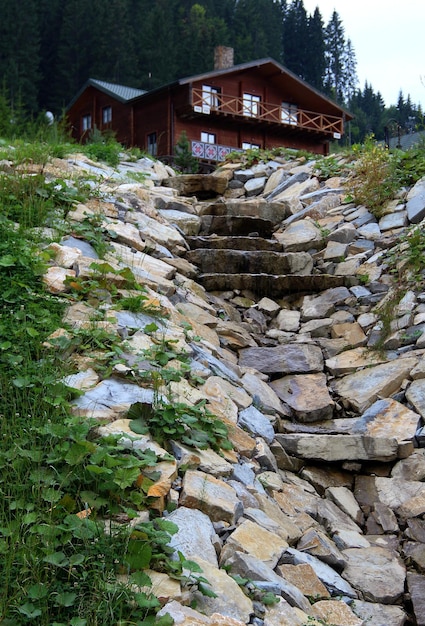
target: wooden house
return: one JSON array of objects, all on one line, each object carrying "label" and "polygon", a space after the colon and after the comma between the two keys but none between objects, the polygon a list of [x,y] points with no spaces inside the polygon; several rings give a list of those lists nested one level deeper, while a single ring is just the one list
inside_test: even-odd
[{"label": "wooden house", "polygon": [[231,151],[258,147],[268,149],[279,147],[302,149],[324,155],[328,154],[330,141],[339,139],[344,134],[345,124],[354,116],[271,58],[234,65],[232,48],[218,47],[215,54],[215,70],[181,79],[151,91],[143,91],[90,79],[69,105],[67,112],[74,138],[83,142],[95,125],[100,131],[113,130],[117,141],[127,146],[137,146],[154,156],[165,158],[172,156],[184,130],[192,147],[193,155],[206,162],[220,162]]}]

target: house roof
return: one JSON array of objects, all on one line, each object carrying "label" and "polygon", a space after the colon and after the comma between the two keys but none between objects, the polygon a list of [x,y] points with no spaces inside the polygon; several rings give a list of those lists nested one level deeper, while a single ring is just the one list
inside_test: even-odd
[{"label": "house roof", "polygon": [[270,57],[257,60],[248,62],[230,67],[225,69],[215,70],[179,79],[173,82],[142,94],[135,98],[141,98],[160,92],[173,86],[183,85],[198,81],[211,79],[237,72],[243,72],[255,69],[261,73],[265,78],[280,83],[287,89],[289,87],[295,98],[301,99],[302,96],[308,96],[310,103],[315,106],[315,110],[320,111],[324,105],[328,109],[332,109],[339,114],[343,113],[347,121],[355,117],[347,110],[342,107],[333,100],[325,95],[279,63]]},{"label": "house roof", "polygon": [[146,91],[122,85],[90,78],[86,82],[80,90],[74,97],[68,105],[67,108],[68,110],[80,96],[88,87],[92,86],[109,95],[121,102],[124,103],[134,99],[146,93]]}]

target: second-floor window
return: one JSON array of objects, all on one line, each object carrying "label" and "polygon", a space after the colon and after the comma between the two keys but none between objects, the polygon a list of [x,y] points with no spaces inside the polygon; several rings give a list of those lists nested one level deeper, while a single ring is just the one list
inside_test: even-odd
[{"label": "second-floor window", "polygon": [[111,122],[112,122],[112,107],[110,106],[106,106],[102,108],[102,120],[103,124],[107,124]]},{"label": "second-floor window", "polygon": [[281,121],[286,124],[297,125],[298,121],[297,118],[298,112],[298,108],[296,105],[284,102],[282,102],[281,109]]},{"label": "second-floor window", "polygon": [[90,114],[89,114],[82,116],[82,132],[85,132],[91,129],[92,127],[92,118]]},{"label": "second-floor window", "polygon": [[262,97],[248,93],[243,93],[243,115],[251,117],[256,117],[259,113],[259,104]]},{"label": "second-floor window", "polygon": [[211,108],[219,108],[219,95],[220,91],[219,88],[206,85],[202,85],[202,105]]},{"label": "second-floor window", "polygon": [[205,132],[207,131],[202,131],[201,134],[201,141],[205,143],[209,143],[214,144],[216,143],[216,135],[213,133]]},{"label": "second-floor window", "polygon": [[243,150],[254,149],[260,149],[260,144],[253,143],[249,142],[242,142],[242,148]]}]

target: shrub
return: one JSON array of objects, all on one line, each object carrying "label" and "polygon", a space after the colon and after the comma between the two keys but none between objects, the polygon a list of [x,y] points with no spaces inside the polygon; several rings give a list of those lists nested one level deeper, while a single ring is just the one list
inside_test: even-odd
[{"label": "shrub", "polygon": [[378,218],[382,216],[385,203],[393,198],[399,187],[399,180],[397,174],[397,162],[391,153],[381,144],[375,142],[373,136],[370,136],[362,147],[353,147],[353,151],[359,155],[354,165],[353,176],[349,183],[350,192],[356,204],[364,205]]}]

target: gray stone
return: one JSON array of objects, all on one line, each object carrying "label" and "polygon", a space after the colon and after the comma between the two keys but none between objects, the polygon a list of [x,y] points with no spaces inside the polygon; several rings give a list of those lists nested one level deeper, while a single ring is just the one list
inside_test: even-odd
[{"label": "gray stone", "polygon": [[407,206],[406,204],[407,216],[410,222],[410,223],[417,224],[425,217],[425,177],[419,180],[409,192],[407,196]]},{"label": "gray stone", "polygon": [[408,572],[407,577],[407,586],[412,601],[413,609],[415,615],[417,626],[425,626],[425,597],[424,593],[425,585],[425,576],[423,575],[412,572]]},{"label": "gray stone", "polygon": [[308,600],[299,590],[299,589],[275,573],[272,568],[267,565],[262,561],[252,555],[243,553],[239,551],[236,551],[226,560],[225,565],[229,567],[231,572],[254,581],[267,581],[273,583],[279,591],[280,595],[292,606],[296,606],[307,612],[311,611]]},{"label": "gray stone", "polygon": [[337,287],[325,291],[317,296],[306,296],[303,301],[301,312],[301,317],[303,321],[313,320],[319,318],[329,317],[335,310],[336,305],[341,304],[348,298],[350,297],[350,293],[348,289],[344,287]]},{"label": "gray stone", "polygon": [[266,347],[257,347],[242,349],[239,353],[239,367],[250,367],[265,373],[305,373],[318,372],[323,369],[323,359],[321,350],[316,346],[309,344],[292,344],[288,345],[268,348]]},{"label": "gray stone", "polygon": [[406,570],[398,556],[393,552],[383,548],[375,547],[352,549],[343,550],[343,554],[346,559],[347,563],[342,575],[352,586],[361,591],[365,600],[386,604],[396,603],[402,597],[406,575]]},{"label": "gray stone", "polygon": [[238,423],[242,428],[246,428],[251,434],[263,437],[267,443],[271,443],[274,438],[274,429],[269,419],[255,407],[251,405],[251,406],[239,412],[238,419]]},{"label": "gray stone", "polygon": [[306,422],[311,422],[325,420],[332,417],[334,402],[331,397],[328,390],[326,376],[320,372],[315,374],[309,374],[288,376],[272,381],[270,385],[280,399],[290,407],[299,421]]},{"label": "gray stone", "polygon": [[351,598],[358,598],[357,594],[353,587],[328,565],[316,557],[298,550],[289,547],[284,554],[281,562],[296,564],[307,563],[311,565],[319,579],[321,580],[331,594],[332,595],[340,595],[347,596]]},{"label": "gray stone", "polygon": [[331,462],[341,461],[391,461],[397,458],[398,447],[396,439],[375,438],[361,435],[323,435],[300,433],[294,434],[277,434],[276,438],[288,453],[301,458]]},{"label": "gray stone", "polygon": [[334,391],[350,406],[356,411],[363,412],[369,407],[380,397],[388,397],[400,390],[400,387],[404,379],[408,377],[411,370],[416,365],[417,360],[414,356],[405,358],[375,366],[346,376],[333,384]]},{"label": "gray stone", "polygon": [[301,220],[290,224],[282,233],[277,231],[274,235],[277,240],[282,243],[285,252],[298,252],[310,250],[319,244],[322,240],[322,236],[319,228],[310,220]]},{"label": "gray stone", "polygon": [[218,562],[216,548],[219,544],[213,525],[209,517],[200,511],[187,508],[182,506],[170,514],[167,519],[177,525],[179,529],[178,532],[171,536],[169,543],[170,547],[174,548],[176,552],[180,552],[189,560],[196,556],[200,555],[212,565],[218,566]]},{"label": "gray stone", "polygon": [[360,600],[355,600],[351,605],[352,611],[363,620],[363,624],[377,626],[403,626],[407,618],[405,611],[399,606],[386,605],[378,603],[367,602]]}]

